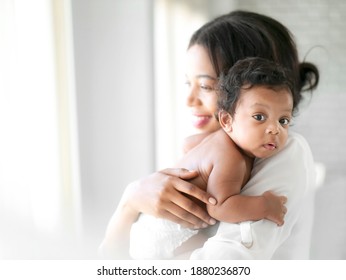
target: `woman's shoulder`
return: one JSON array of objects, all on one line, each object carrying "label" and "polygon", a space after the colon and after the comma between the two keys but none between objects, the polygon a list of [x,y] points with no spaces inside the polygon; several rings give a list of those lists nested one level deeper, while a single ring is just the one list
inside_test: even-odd
[{"label": "woman's shoulder", "polygon": [[284,151],[288,152],[292,154],[292,153],[303,156],[306,155],[311,154],[311,150],[307,140],[306,140],[304,136],[296,132],[292,132],[292,130],[289,134],[287,142],[285,146]]},{"label": "woman's shoulder", "polygon": [[307,140],[300,134],[296,132],[290,132],[287,142],[284,148],[280,152],[273,156],[269,158],[263,159],[255,159],[255,170],[260,169],[270,169],[282,172],[280,173],[288,171],[289,172],[298,169],[310,169],[313,162],[313,158],[311,150]]},{"label": "woman's shoulder", "polygon": [[288,143],[291,142],[297,145],[308,145],[308,143],[304,136],[302,135],[297,132],[291,131],[288,136],[288,141],[287,141]]},{"label": "woman's shoulder", "polygon": [[[297,169],[311,169],[314,162],[312,152],[308,143],[304,136],[296,132],[290,132],[287,142],[284,148],[280,152],[273,156],[269,158],[256,160],[255,163],[256,167],[260,168],[260,169],[269,167],[270,168],[279,170],[285,167],[284,170],[288,170],[293,171]],[[279,172],[283,172],[282,170]]]},{"label": "woman's shoulder", "polygon": [[270,158],[262,159],[256,159],[252,172],[252,177],[245,187],[246,192],[244,194],[260,193],[258,192],[268,190],[268,186],[279,193],[286,195],[293,190],[301,195],[303,195],[307,189],[310,189],[310,185],[314,180],[314,162],[311,150],[305,137],[298,133],[294,132],[290,132],[286,146],[278,153]]}]

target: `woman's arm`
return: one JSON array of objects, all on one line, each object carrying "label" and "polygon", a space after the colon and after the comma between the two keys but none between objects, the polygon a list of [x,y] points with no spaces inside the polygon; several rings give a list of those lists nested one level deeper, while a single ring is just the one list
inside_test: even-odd
[{"label": "woman's arm", "polygon": [[126,189],[121,199],[115,212],[111,218],[108,225],[104,238],[99,248],[98,252],[100,256],[104,258],[117,259],[129,259],[129,235],[131,228],[132,224],[137,220],[138,216],[138,211],[131,207],[130,203],[128,203],[130,194],[130,191],[132,187],[130,184]]},{"label": "woman's arm", "polygon": [[217,202],[212,196],[185,180],[192,179],[199,174],[195,171],[189,171],[185,169],[166,169],[162,171],[156,172],[145,178],[130,184],[126,189],[116,210],[110,221],[106,231],[105,237],[99,249],[99,253],[102,257],[109,258],[128,258],[129,238],[129,233],[132,225],[137,219],[140,212],[173,221],[187,227],[202,227],[206,224],[213,224],[214,220],[210,217],[206,211],[184,195],[186,194],[195,198],[209,205]]}]

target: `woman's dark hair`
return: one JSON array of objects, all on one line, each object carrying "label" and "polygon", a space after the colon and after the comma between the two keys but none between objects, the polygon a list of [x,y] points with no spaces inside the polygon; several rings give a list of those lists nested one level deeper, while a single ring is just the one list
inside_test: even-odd
[{"label": "woman's dark hair", "polygon": [[242,92],[257,86],[262,86],[276,90],[286,89],[293,97],[294,83],[292,79],[292,76],[289,71],[273,61],[261,58],[255,57],[253,58],[247,58],[236,62],[230,69],[227,74],[221,74],[218,87],[218,110],[226,111],[233,116],[235,112],[237,103]]},{"label": "woman's dark hair", "polygon": [[317,68],[314,64],[306,62],[300,63],[298,59],[297,47],[289,30],[279,22],[270,17],[252,12],[244,11],[235,11],[221,16],[207,23],[197,30],[192,36],[189,43],[189,48],[196,44],[203,46],[207,51],[217,75],[219,77],[221,73],[225,73],[239,60],[249,57],[261,57],[275,62],[290,70],[292,74],[294,82],[293,101],[295,109],[300,102],[303,91],[312,90],[316,88],[319,81],[319,72]]}]

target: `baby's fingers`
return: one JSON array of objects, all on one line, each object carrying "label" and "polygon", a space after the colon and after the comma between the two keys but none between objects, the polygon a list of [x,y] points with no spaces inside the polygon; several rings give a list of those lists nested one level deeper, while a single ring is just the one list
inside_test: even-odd
[{"label": "baby's fingers", "polygon": [[287,197],[285,196],[281,196],[280,198],[282,203],[285,204],[287,203]]},{"label": "baby's fingers", "polygon": [[282,208],[282,211],[279,216],[277,222],[276,222],[278,226],[282,226],[284,223],[284,218],[287,212],[287,209],[284,205]]}]

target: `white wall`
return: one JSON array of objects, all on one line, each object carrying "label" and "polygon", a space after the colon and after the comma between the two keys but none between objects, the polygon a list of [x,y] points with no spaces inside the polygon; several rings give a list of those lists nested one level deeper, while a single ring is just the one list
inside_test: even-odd
[{"label": "white wall", "polygon": [[154,126],[152,60],[152,0],[72,0],[72,6],[75,60],[75,67],[80,147],[80,155],[83,222],[86,234],[94,239],[96,243],[101,241],[108,220],[117,205],[118,200],[125,186],[131,181],[149,173],[153,170],[154,162]]}]

